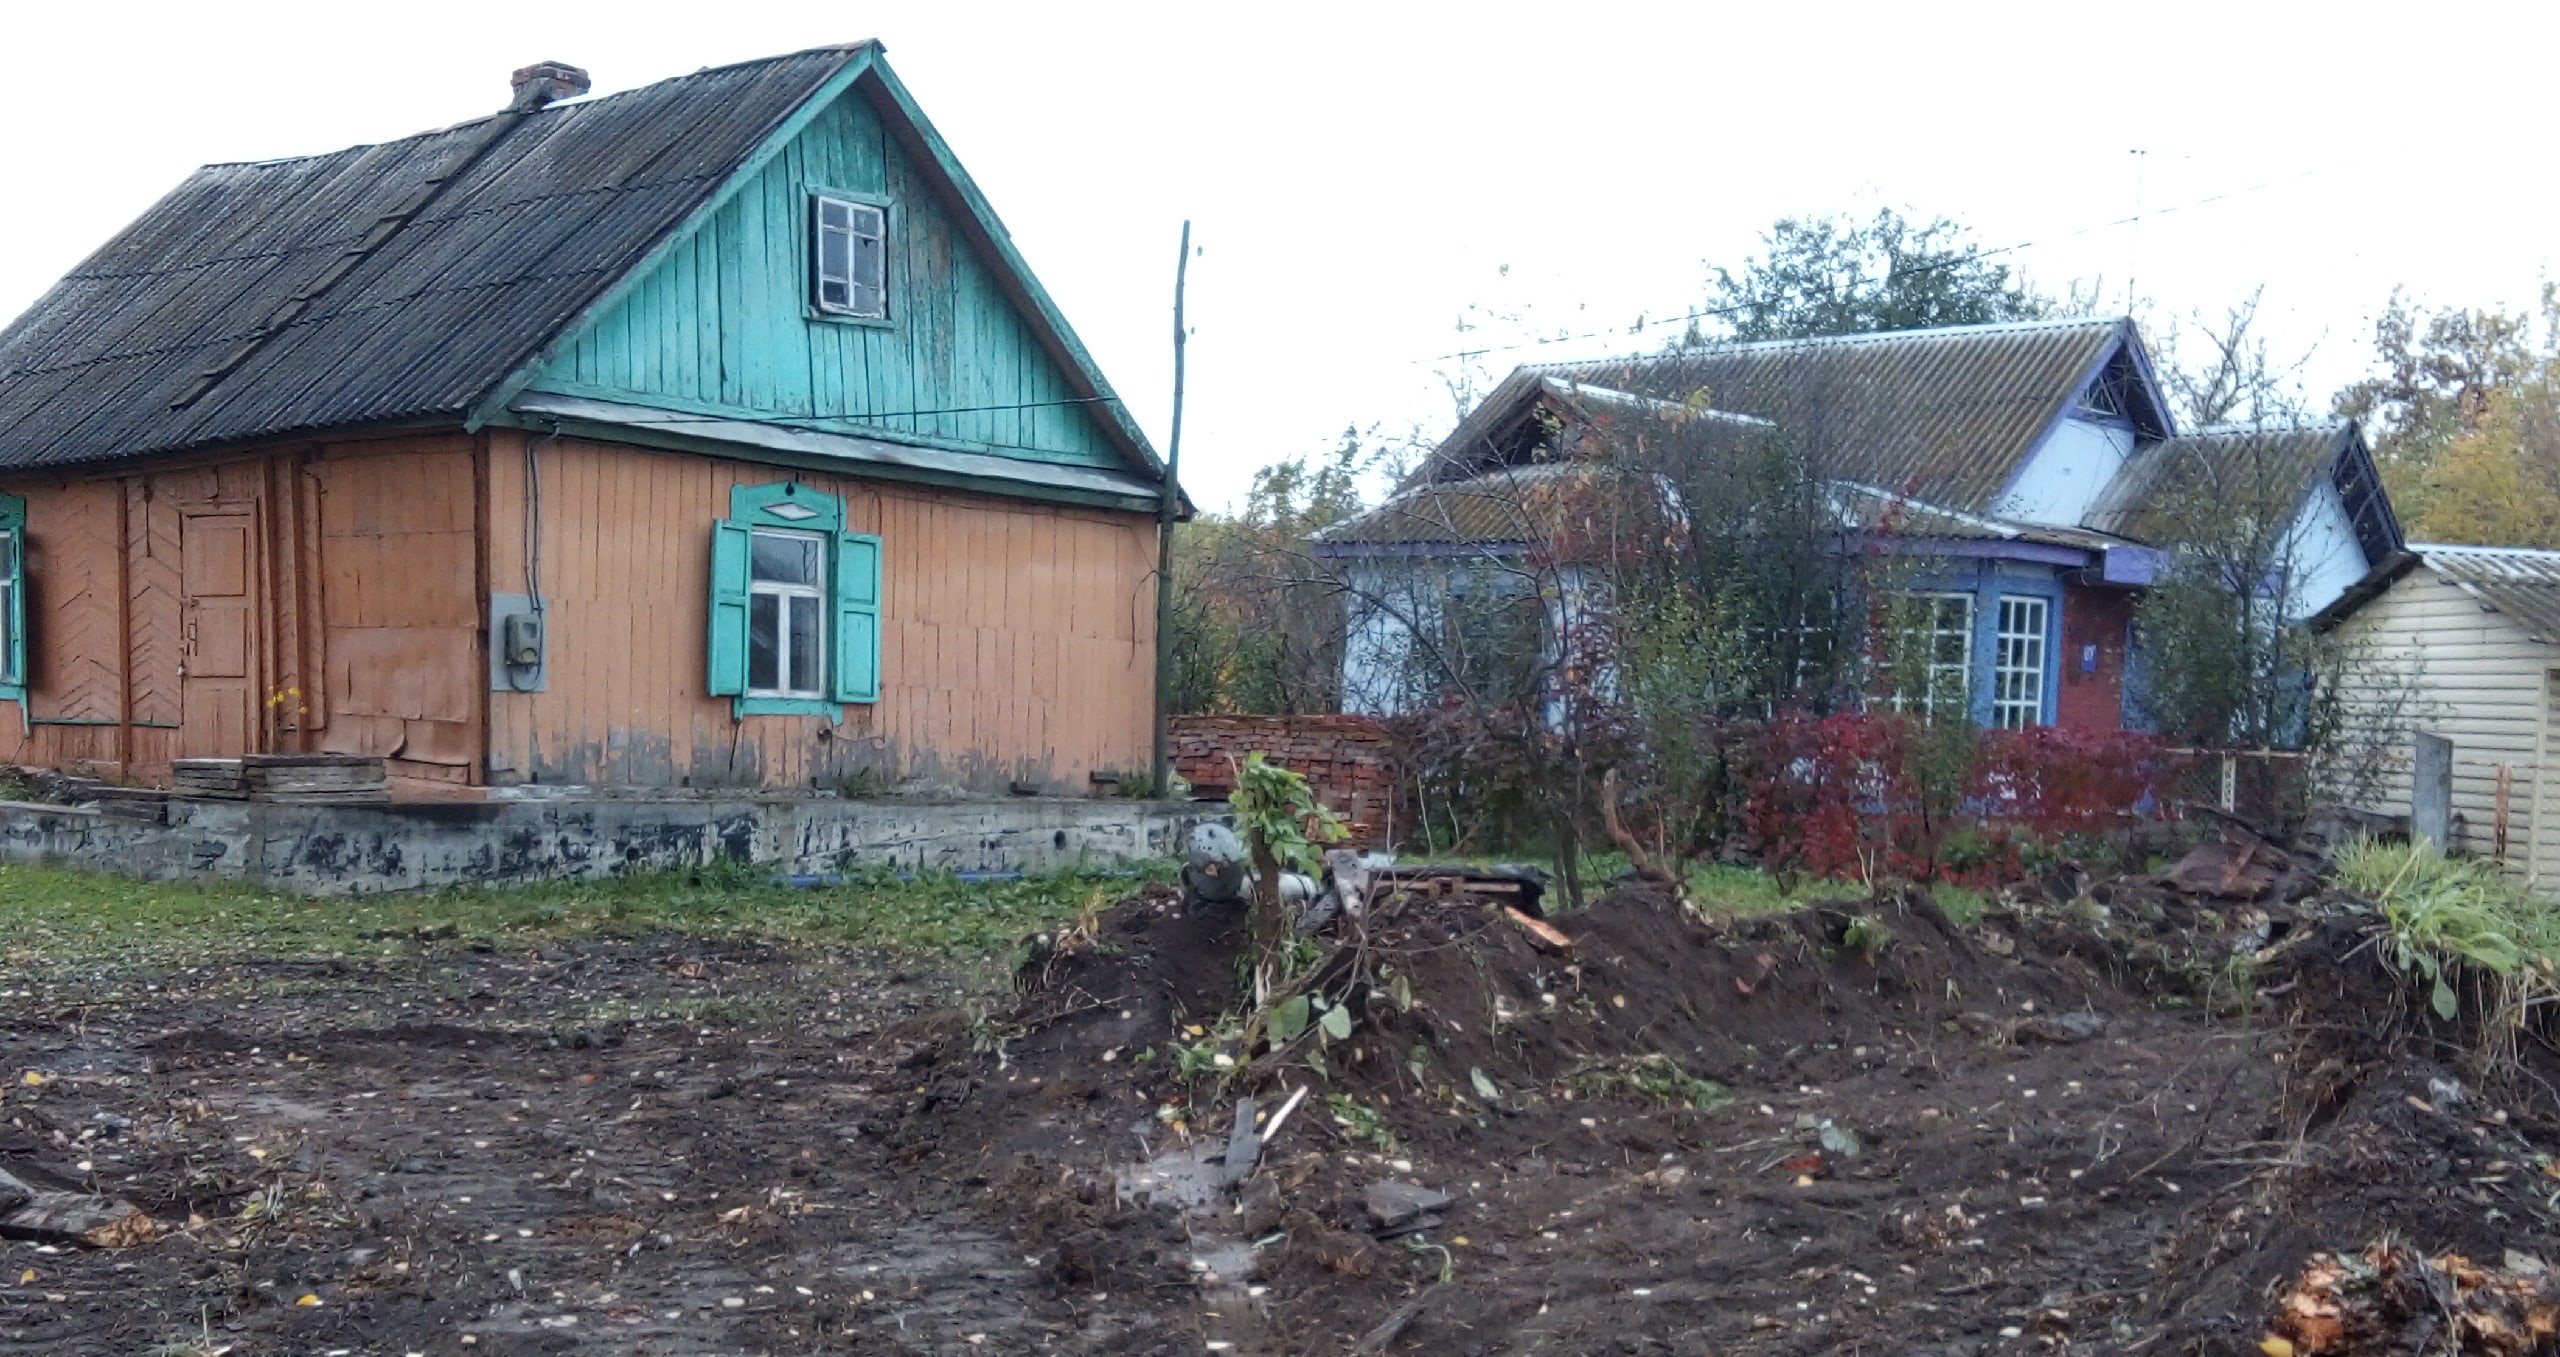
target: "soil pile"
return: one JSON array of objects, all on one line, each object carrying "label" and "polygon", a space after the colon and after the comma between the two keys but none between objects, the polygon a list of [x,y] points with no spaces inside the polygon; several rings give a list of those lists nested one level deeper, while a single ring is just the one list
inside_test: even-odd
[{"label": "soil pile", "polygon": [[[1453,1352],[1695,1351],[1972,1353],[2038,1341],[2090,1350],[2245,1351],[2269,1334],[2271,1294],[2318,1250],[2354,1252],[2381,1235],[2491,1258],[2547,1237],[2553,1123],[2548,1095],[2464,1087],[2464,1032],[2412,1024],[2399,989],[2337,903],[2200,900],[2141,883],[2072,884],[1959,929],[1922,893],[1719,925],[1661,895],[1630,888],[1552,921],[1570,946],[1469,899],[1408,900],[1375,909],[1364,931],[1308,959],[1351,1019],[1346,1036],[1311,1030],[1278,1055],[1242,1044],[1237,912],[1158,894],[1122,904],[1038,953],[1016,1011],[947,1041],[923,1100],[894,1133],[920,1157],[975,1161],[998,1182],[988,1195],[1065,1292],[1237,1278],[1202,1257],[1242,1241],[1252,1293],[1194,1295],[1198,1332],[1237,1351],[1331,1351],[1391,1326],[1397,1344]],[[1184,1210],[1127,1188],[1169,1161],[1218,1163],[1239,1093],[1255,1097],[1258,1119],[1303,1087],[1307,1104],[1269,1142],[1252,1177]],[[1376,1206],[1382,1188],[1448,1198],[1396,1220]]]}]

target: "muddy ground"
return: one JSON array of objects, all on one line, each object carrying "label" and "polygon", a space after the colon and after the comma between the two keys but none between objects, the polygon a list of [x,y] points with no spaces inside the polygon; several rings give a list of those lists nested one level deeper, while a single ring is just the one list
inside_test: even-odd
[{"label": "muddy ground", "polygon": [[[122,1194],[156,1216],[160,1239],[118,1251],[0,1242],[0,1350],[70,1354],[1345,1353],[1394,1319],[1376,1350],[1445,1353],[2254,1352],[2273,1291],[2313,1253],[2392,1239],[2485,1259],[2551,1252],[2560,1109],[2532,1039],[2502,1083],[2467,1062],[2477,1035],[2414,1017],[2350,917],[2331,907],[2198,903],[2145,886],[2066,887],[1961,930],[1916,896],[1723,925],[1636,890],[1554,920],[1573,945],[1560,953],[1481,904],[1416,901],[1379,913],[1357,953],[1329,959],[1357,1018],[1342,1041],[1312,1028],[1288,1061],[1218,1046],[1241,921],[1158,893],[1120,905],[1024,971],[1020,991],[957,1005],[949,976],[856,954],[663,938],[500,949],[421,939],[391,958],[92,975],[12,974],[0,999],[0,1164],[39,1184]],[[1311,1087],[1241,1186],[1217,1179],[1238,1092],[1270,1109]],[[1447,1204],[1383,1237],[1367,1197],[1388,1179],[1447,1195]]]}]

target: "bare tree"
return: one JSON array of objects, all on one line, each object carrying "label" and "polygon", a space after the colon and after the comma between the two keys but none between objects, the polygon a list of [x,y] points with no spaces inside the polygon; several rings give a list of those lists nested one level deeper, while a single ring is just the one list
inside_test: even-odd
[{"label": "bare tree", "polygon": [[2259,320],[2266,289],[2263,284],[2212,320],[2200,312],[2191,314],[2185,327],[2173,324],[2155,333],[2155,353],[2162,380],[2182,422],[2193,428],[2240,422],[2261,425],[2295,425],[2306,419],[2308,406],[2299,383],[2312,355],[2309,351],[2287,360],[2273,356]]}]

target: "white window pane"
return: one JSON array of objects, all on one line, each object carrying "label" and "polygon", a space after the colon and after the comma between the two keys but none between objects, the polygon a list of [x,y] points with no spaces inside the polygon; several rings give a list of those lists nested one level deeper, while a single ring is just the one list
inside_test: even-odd
[{"label": "white window pane", "polygon": [[801,693],[815,693],[820,685],[820,600],[809,596],[794,596],[788,599],[790,624],[788,636],[789,689]]},{"label": "white window pane", "polygon": [[821,279],[831,281],[841,280],[850,276],[852,243],[845,232],[821,228],[818,238],[818,268]]},{"label": "white window pane", "polygon": [[756,593],[749,598],[749,632],[748,687],[752,690],[772,691],[780,687],[781,663],[781,597],[772,594]]},{"label": "white window pane", "polygon": [[815,585],[819,583],[822,564],[820,543],[813,537],[759,532],[754,535],[751,556],[751,578],[758,582]]},{"label": "white window pane", "polygon": [[1997,617],[1994,723],[2004,728],[2019,729],[2041,722],[2049,604],[2043,599],[2006,597],[2001,600]]}]

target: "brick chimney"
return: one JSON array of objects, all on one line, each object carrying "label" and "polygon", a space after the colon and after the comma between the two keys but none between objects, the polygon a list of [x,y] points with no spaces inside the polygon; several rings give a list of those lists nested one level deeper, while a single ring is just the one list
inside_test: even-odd
[{"label": "brick chimney", "polygon": [[583,69],[563,63],[544,61],[512,72],[513,97],[508,107],[510,111],[533,111],[555,101],[587,94],[591,87],[590,76]]}]

